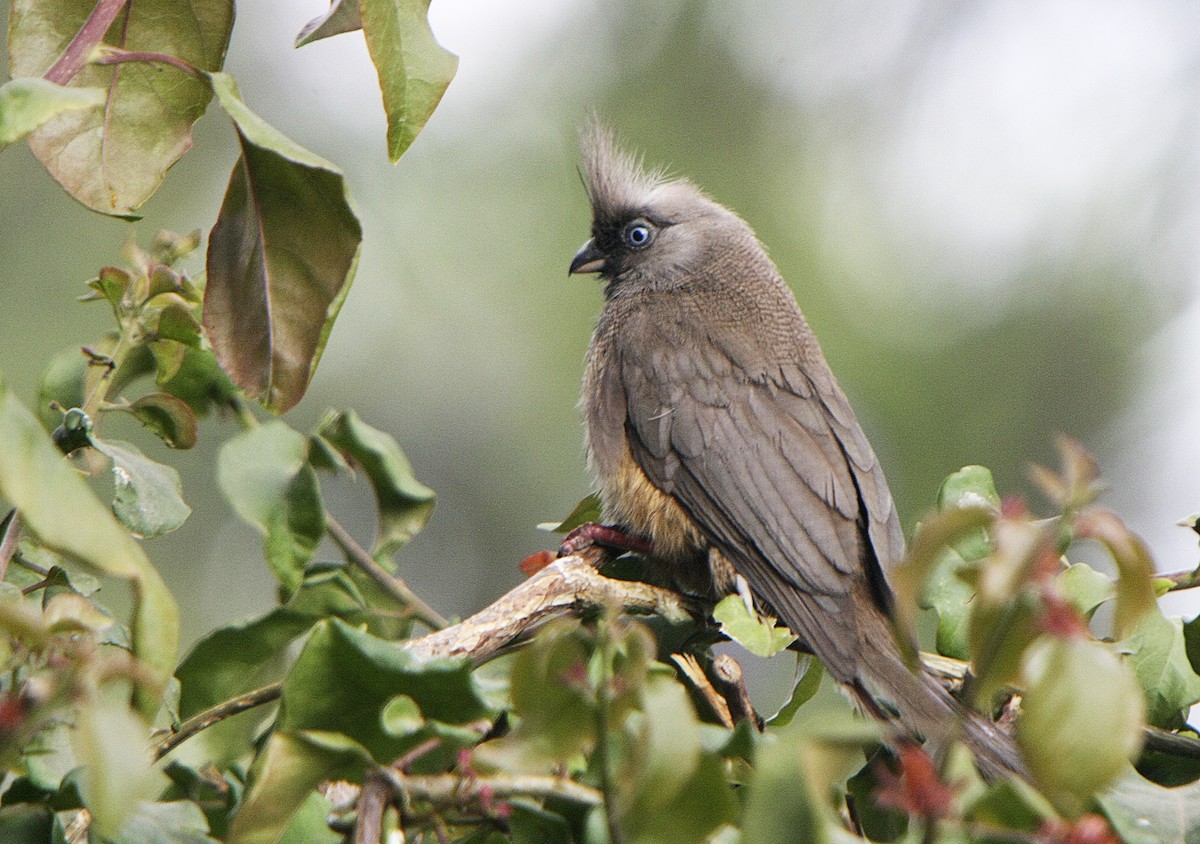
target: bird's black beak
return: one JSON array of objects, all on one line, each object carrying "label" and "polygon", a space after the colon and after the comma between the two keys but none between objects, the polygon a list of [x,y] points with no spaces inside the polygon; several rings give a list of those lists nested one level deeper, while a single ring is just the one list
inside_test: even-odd
[{"label": "bird's black beak", "polygon": [[589,239],[580,249],[572,260],[569,269],[569,274],[577,274],[601,272],[605,269],[606,257],[595,245],[594,240]]}]

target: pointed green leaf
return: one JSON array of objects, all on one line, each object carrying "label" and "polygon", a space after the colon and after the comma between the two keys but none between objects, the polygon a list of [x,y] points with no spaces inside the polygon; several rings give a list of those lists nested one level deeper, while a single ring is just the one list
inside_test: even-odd
[{"label": "pointed green leaf", "polygon": [[316,434],[331,443],[365,472],[374,490],[378,509],[379,533],[374,550],[375,555],[385,560],[406,543],[428,523],[435,501],[435,493],[415,479],[409,461],[391,436],[362,422],[354,411],[332,413],[319,425]]},{"label": "pointed green leaf", "polygon": [[38,77],[12,79],[0,87],[0,149],[26,136],[51,119],[65,112],[99,107],[105,103],[107,95],[105,90],[98,88],[68,88]]},{"label": "pointed green leaf", "polygon": [[1180,725],[1182,712],[1200,701],[1200,680],[1188,659],[1182,623],[1178,618],[1167,618],[1155,607],[1146,613],[1131,634],[1121,642],[1121,647],[1129,653],[1129,660],[1146,697],[1148,723],[1169,729]]},{"label": "pointed green leaf", "polygon": [[788,700],[775,715],[768,720],[771,727],[784,727],[789,725],[802,705],[812,698],[817,692],[824,674],[822,662],[811,655],[798,655],[798,666],[804,666],[802,672],[797,674],[797,678]]},{"label": "pointed green leaf", "polygon": [[269,564],[282,584],[290,591],[300,585],[304,571],[324,533],[324,510],[315,471],[307,461],[308,443],[306,438],[282,422],[274,421],[246,431],[231,439],[222,447],[218,460],[218,482],[239,516],[259,529],[265,535],[265,553]]},{"label": "pointed green leaf", "polygon": [[92,438],[92,445],[112,460],[115,494],[113,509],[116,516],[136,535],[142,538],[152,538],[166,534],[180,527],[192,511],[181,496],[181,482],[175,468],[151,460],[132,444]]},{"label": "pointed green leaf", "polygon": [[361,227],[350,206],[340,170],[282,135],[245,106],[231,77],[218,73],[210,75],[214,92],[235,124],[243,152],[232,174],[217,223],[210,234],[203,315],[205,329],[223,368],[239,386],[275,413],[294,406],[304,394],[353,277],[361,242]]},{"label": "pointed green leaf", "polygon": [[190,449],[197,443],[198,429],[196,416],[187,403],[175,396],[164,393],[152,393],[139,398],[126,407],[119,408],[130,413],[144,426],[150,430],[170,447],[178,449]]},{"label": "pointed green leaf", "polygon": [[[167,171],[192,145],[192,125],[204,111],[212,95],[206,82],[168,65],[136,62],[113,66],[85,65],[68,84],[72,89],[99,88],[108,90],[104,108],[67,112],[49,121],[29,137],[31,148],[53,177],[75,198],[90,208],[110,215],[130,216],[157,190]],[[200,69],[215,70],[222,65],[233,21],[232,0],[140,0],[126,5],[106,35],[106,43],[127,50],[166,53]],[[42,76],[62,53],[96,4],[15,0],[9,20],[9,69],[14,77]]]},{"label": "pointed green leaf", "polygon": [[[134,589],[134,614],[132,630],[134,652],[145,664],[148,670],[164,683],[173,671],[179,639],[178,609],[171,594],[137,542],[118,523],[48,437],[29,411],[19,404],[0,375],[0,469],[0,496],[20,509],[26,529],[48,548],[101,572],[132,581]],[[139,686],[139,705],[149,718],[158,708],[157,695]]]},{"label": "pointed green leaf", "polygon": [[388,154],[392,162],[397,161],[421,131],[441,99],[457,69],[458,58],[437,44],[427,19],[429,0],[360,0],[361,21],[370,55],[377,71],[388,121]]},{"label": "pointed green leaf", "polygon": [[769,657],[787,648],[797,637],[785,627],[778,624],[774,618],[753,613],[740,595],[729,595],[722,599],[713,610],[713,618],[720,624],[722,632],[754,654],[761,657]]},{"label": "pointed green leaf", "polygon": [[359,0],[332,0],[330,9],[324,14],[309,21],[297,35],[295,42],[297,48],[331,36],[361,29],[362,23],[359,11]]},{"label": "pointed green leaf", "polygon": [[598,522],[602,519],[602,504],[598,495],[590,494],[580,501],[566,518],[560,521],[541,523],[537,526],[539,530],[556,533],[566,533],[584,524]]},{"label": "pointed green leaf", "polygon": [[1114,635],[1119,638],[1131,631],[1141,617],[1157,604],[1154,583],[1154,564],[1143,541],[1129,530],[1120,518],[1110,511],[1097,508],[1089,508],[1079,514],[1074,528],[1079,536],[1095,539],[1105,546],[1115,561],[1118,572],[1114,620]]}]

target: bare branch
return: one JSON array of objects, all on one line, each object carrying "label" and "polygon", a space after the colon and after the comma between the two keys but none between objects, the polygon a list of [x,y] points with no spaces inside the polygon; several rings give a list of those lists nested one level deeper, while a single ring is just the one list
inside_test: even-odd
[{"label": "bare branch", "polygon": [[671,658],[681,672],[701,694],[722,724],[725,728],[733,729],[736,724],[727,701],[715,688],[693,655],[688,653],[674,653]]},{"label": "bare branch", "polygon": [[161,758],[183,742],[205,729],[227,718],[247,710],[278,699],[282,691],[282,683],[275,683],[270,685],[244,693],[199,713],[181,724],[178,729],[159,741],[154,748],[154,755],[156,760]]},{"label": "bare branch", "polygon": [[656,614],[670,620],[703,617],[708,606],[669,590],[639,582],[612,579],[598,573],[594,566],[605,557],[605,552],[590,547],[579,554],[558,559],[478,613],[450,627],[404,643],[405,650],[424,657],[468,656],[478,665],[500,654],[503,649],[527,638],[537,629],[552,619],[579,616],[590,610],[612,606],[634,614]]}]

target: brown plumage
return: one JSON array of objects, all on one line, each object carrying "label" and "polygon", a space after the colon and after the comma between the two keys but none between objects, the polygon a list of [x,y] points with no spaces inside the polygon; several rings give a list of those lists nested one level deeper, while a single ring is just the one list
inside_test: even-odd
[{"label": "brown plumage", "polygon": [[[942,742],[956,729],[962,709],[932,678],[906,668],[888,622],[891,596],[883,569],[905,552],[901,527],[882,468],[787,286],[748,225],[686,180],[665,180],[617,148],[610,134],[594,124],[583,136],[584,176],[593,211],[592,237],[571,263],[571,273],[598,272],[605,283],[605,303],[590,347],[583,391],[589,458],[603,497],[605,519],[628,533],[646,538],[680,584],[721,594],[731,592],[740,574],[764,609],[776,615],[812,649],[829,671],[873,715],[893,707],[908,730]],[[1022,770],[1010,739],[980,716],[967,715],[963,734],[989,775]]]}]

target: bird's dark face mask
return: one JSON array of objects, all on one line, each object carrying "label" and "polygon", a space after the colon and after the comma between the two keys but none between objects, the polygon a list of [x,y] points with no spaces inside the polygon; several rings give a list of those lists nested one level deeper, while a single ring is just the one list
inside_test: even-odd
[{"label": "bird's dark face mask", "polygon": [[611,281],[616,280],[648,258],[664,224],[654,221],[643,215],[631,215],[626,221],[614,224],[596,224],[593,228],[593,237],[584,243],[572,260],[569,269],[569,274],[598,273]]}]

